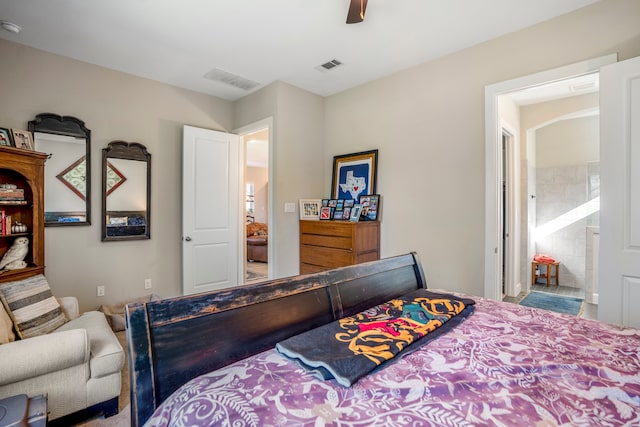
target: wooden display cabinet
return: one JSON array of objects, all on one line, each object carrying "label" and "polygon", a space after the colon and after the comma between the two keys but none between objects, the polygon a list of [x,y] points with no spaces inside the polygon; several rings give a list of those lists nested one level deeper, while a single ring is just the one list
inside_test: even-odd
[{"label": "wooden display cabinet", "polygon": [[378,221],[366,221],[356,222],[331,220],[326,221],[300,220],[300,274],[306,274],[364,262],[377,260],[381,257],[379,247],[380,241],[380,230]]},{"label": "wooden display cabinet", "polygon": [[17,237],[23,236],[29,238],[29,251],[25,259],[27,267],[22,269],[14,270],[8,270],[0,272],[0,283],[27,278],[39,274],[44,274],[44,165],[48,154],[34,151],[10,147],[0,146],[0,184],[13,184],[24,190],[24,203],[20,204],[14,201],[0,201],[0,211],[4,211],[5,216],[10,216],[12,225],[18,222],[26,225],[26,232],[11,233],[11,230],[5,230],[0,236],[0,259],[11,246]]}]

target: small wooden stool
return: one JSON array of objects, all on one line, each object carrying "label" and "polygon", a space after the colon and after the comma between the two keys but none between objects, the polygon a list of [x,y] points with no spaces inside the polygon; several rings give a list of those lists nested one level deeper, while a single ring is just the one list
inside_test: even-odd
[{"label": "small wooden stool", "polygon": [[[537,284],[536,268],[539,266],[546,266],[546,270],[545,274],[546,280],[546,287],[550,286],[551,280],[554,277],[556,286],[559,286],[559,268],[560,262],[558,261],[551,263],[545,263],[534,261],[532,261],[532,273],[532,279],[531,281],[532,285]],[[540,276],[543,276],[542,272],[540,272]]]}]

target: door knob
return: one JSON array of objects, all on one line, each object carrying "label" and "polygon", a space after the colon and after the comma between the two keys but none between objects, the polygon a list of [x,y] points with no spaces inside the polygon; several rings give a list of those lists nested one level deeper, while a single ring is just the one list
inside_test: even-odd
[{"label": "door knob", "polygon": [[188,242],[192,240],[191,237],[187,236],[186,235],[185,240]]}]

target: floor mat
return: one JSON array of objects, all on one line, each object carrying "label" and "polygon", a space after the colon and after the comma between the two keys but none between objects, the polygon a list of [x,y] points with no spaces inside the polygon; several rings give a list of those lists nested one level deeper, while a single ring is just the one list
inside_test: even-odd
[{"label": "floor mat", "polygon": [[520,305],[537,308],[540,308],[561,313],[570,314],[576,316],[579,314],[583,304],[583,299],[570,297],[559,296],[551,294],[532,291],[520,303]]}]

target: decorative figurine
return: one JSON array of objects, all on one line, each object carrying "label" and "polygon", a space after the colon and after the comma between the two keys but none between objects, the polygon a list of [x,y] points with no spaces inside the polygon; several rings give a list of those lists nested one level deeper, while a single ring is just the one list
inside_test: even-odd
[{"label": "decorative figurine", "polygon": [[29,247],[28,249],[29,239],[26,237],[17,237],[14,241],[11,247],[5,253],[0,261],[0,270],[13,270],[25,268],[27,265],[24,259],[28,253]]}]

